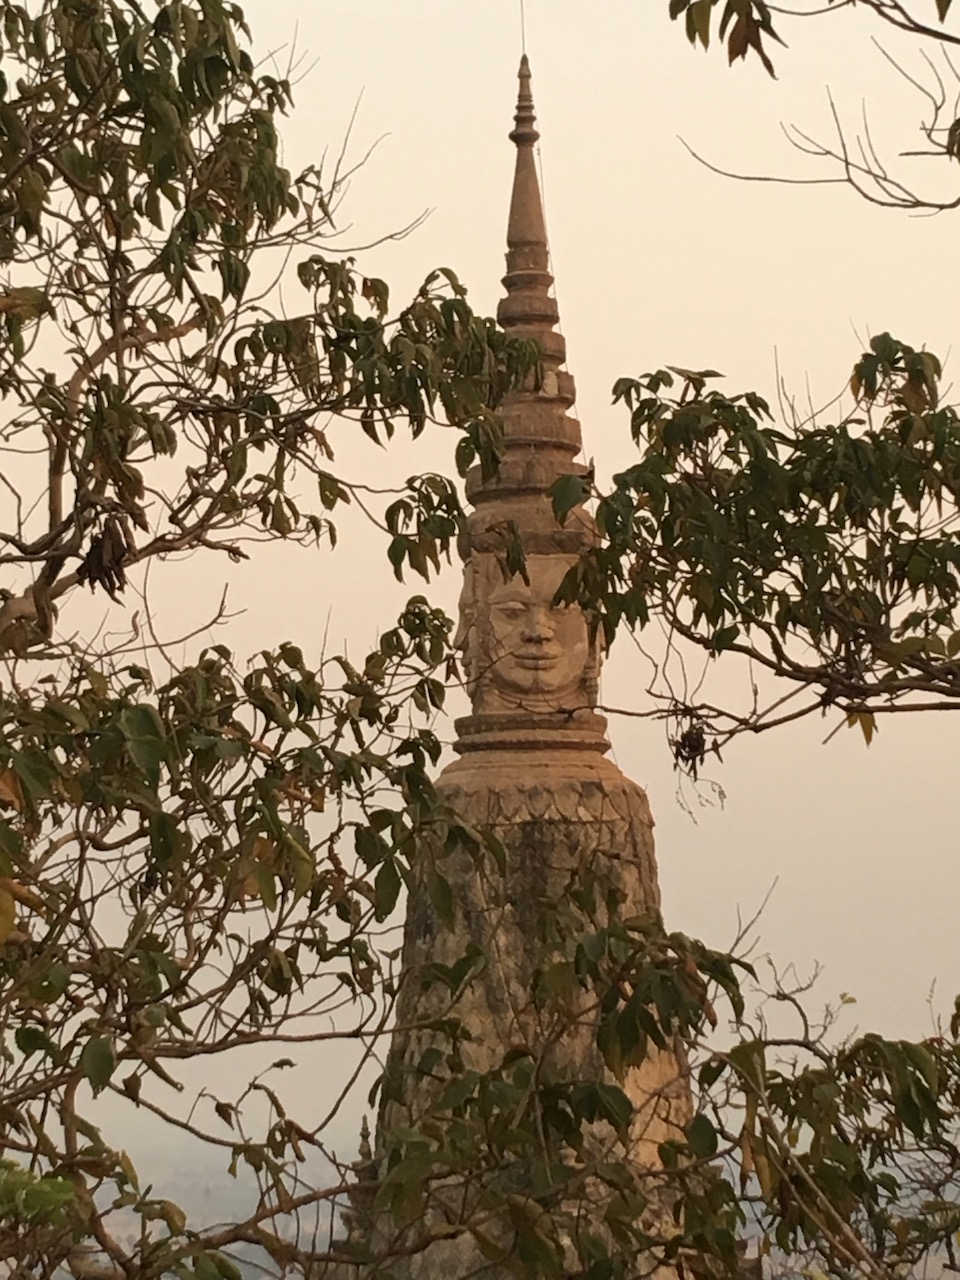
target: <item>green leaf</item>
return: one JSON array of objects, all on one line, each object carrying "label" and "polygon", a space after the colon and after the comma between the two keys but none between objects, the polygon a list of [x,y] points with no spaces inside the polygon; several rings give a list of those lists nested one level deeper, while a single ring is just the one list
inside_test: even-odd
[{"label": "green leaf", "polygon": [[204,1252],[199,1254],[194,1258],[193,1271],[198,1280],[220,1280],[221,1273],[210,1254]]},{"label": "green leaf", "polygon": [[56,770],[49,760],[40,752],[31,750],[24,752],[12,752],[11,763],[29,799],[36,804],[50,796],[56,776]]},{"label": "green leaf", "polygon": [[863,711],[850,711],[847,716],[847,723],[849,727],[860,727],[866,744],[869,748],[877,728],[875,716],[871,713]]},{"label": "green leaf", "polygon": [[43,1003],[51,1003],[59,998],[66,990],[70,982],[71,972],[68,966],[60,962],[54,962],[44,968],[42,976],[31,988],[33,998]]},{"label": "green leaf", "polygon": [[588,491],[582,478],[575,475],[563,475],[553,482],[547,492],[551,499],[554,515],[560,524],[564,524],[569,513],[584,500],[587,495]]},{"label": "green leaf", "polygon": [[162,1200],[157,1203],[157,1215],[167,1226],[172,1236],[182,1235],[186,1227],[186,1215],[183,1209],[172,1201]]},{"label": "green leaf", "polygon": [[458,1109],[468,1100],[474,1097],[477,1091],[480,1078],[476,1072],[467,1071],[456,1077],[446,1086],[437,1105],[440,1110],[451,1111]]},{"label": "green leaf", "polygon": [[294,897],[298,900],[308,892],[313,885],[316,874],[316,865],[314,857],[306,842],[305,833],[299,830],[298,834],[304,835],[304,840],[298,839],[291,829],[285,833],[283,848],[287,863],[293,875]]},{"label": "green leaf", "polygon": [[126,741],[129,756],[152,787],[156,788],[160,779],[160,767],[166,760],[166,748],[163,725],[155,709],[147,704],[141,704],[124,709],[120,717],[120,725]]},{"label": "green leaf", "polygon": [[95,1093],[100,1092],[108,1083],[117,1065],[117,1059],[111,1042],[106,1036],[93,1036],[86,1042],[80,1058],[80,1066],[83,1073],[93,1087]]},{"label": "green leaf", "polygon": [[716,1155],[718,1148],[718,1135],[714,1125],[706,1115],[700,1113],[693,1117],[685,1129],[685,1136],[692,1152],[698,1159],[709,1159]]},{"label": "green leaf", "polygon": [[439,919],[443,925],[449,928],[453,926],[455,918],[453,890],[449,881],[432,867],[427,874],[427,887],[430,899]]},{"label": "green leaf", "polygon": [[121,1150],[118,1154],[118,1161],[125,1177],[134,1191],[139,1192],[140,1189],[139,1182],[135,1167],[127,1152]]},{"label": "green leaf", "polygon": [[68,1179],[47,1176],[39,1177],[11,1160],[0,1160],[0,1203],[6,1212],[6,1216],[14,1216],[22,1222],[37,1223],[45,1225],[59,1225],[66,1221],[66,1211],[76,1206],[76,1190]]},{"label": "green leaf", "polygon": [[736,642],[740,635],[740,628],[736,625],[731,625],[717,631],[714,636],[712,642],[712,648],[715,653],[731,647]]},{"label": "green leaf", "polygon": [[383,862],[376,876],[374,887],[376,919],[382,922],[392,913],[396,905],[402,885],[402,880],[394,858]]},{"label": "green leaf", "polygon": [[179,834],[176,823],[172,816],[164,811],[154,815],[151,819],[149,828],[151,855],[156,867],[163,868],[169,864],[178,846]]},{"label": "green leaf", "polygon": [[19,1027],[15,1034],[15,1042],[25,1057],[29,1057],[38,1052],[52,1053],[53,1045],[46,1033],[38,1027],[31,1025]]},{"label": "green leaf", "polygon": [[0,819],[0,875],[12,876],[15,863],[19,861],[23,850],[23,839],[22,834],[9,824],[6,820]]},{"label": "green leaf", "polygon": [[625,1132],[633,1116],[633,1105],[625,1092],[617,1086],[601,1082],[596,1085],[597,1105],[597,1114],[607,1120],[618,1133]]},{"label": "green leaf", "polygon": [[734,1046],[727,1055],[729,1061],[752,1089],[763,1089],[766,1072],[764,1044],[758,1040],[745,1040]]},{"label": "green leaf", "polygon": [[107,1148],[100,1130],[94,1125],[77,1114],[74,1119],[74,1123],[77,1130],[82,1136],[86,1138],[92,1149],[99,1154],[106,1152]]},{"label": "green leaf", "polygon": [[213,1261],[216,1268],[223,1280],[242,1280],[243,1274],[238,1266],[229,1258],[223,1253],[218,1251],[208,1253],[208,1257]]},{"label": "green leaf", "polygon": [[354,836],[355,848],[358,856],[367,867],[372,867],[383,861],[386,850],[385,843],[371,827],[361,825],[355,828]]},{"label": "green leaf", "polygon": [[698,1080],[700,1088],[708,1091],[726,1069],[727,1063],[719,1058],[713,1058],[704,1063],[701,1067],[698,1074]]},{"label": "green leaf", "polygon": [[709,46],[711,12],[714,0],[693,0],[687,11],[687,32],[691,42],[699,41],[705,49]]},{"label": "green leaf", "polygon": [[272,912],[276,910],[278,899],[276,875],[268,866],[258,865],[255,872],[255,877],[259,894],[264,907],[267,911]]},{"label": "green leaf", "polygon": [[916,1044],[906,1041],[901,1041],[900,1045],[905,1056],[912,1066],[922,1077],[932,1096],[936,1097],[939,1093],[940,1083],[939,1073],[936,1062],[930,1052],[921,1044]]},{"label": "green leaf", "polygon": [[164,726],[156,709],[148,704],[138,704],[124,709],[121,715],[121,726],[126,737],[132,740],[144,738],[162,740],[165,735]]}]

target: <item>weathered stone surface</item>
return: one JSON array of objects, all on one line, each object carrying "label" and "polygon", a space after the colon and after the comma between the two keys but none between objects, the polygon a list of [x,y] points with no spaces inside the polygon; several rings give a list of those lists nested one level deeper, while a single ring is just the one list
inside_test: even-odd
[{"label": "weathered stone surface", "polygon": [[[453,929],[440,925],[424,888],[410,894],[403,955],[404,983],[397,1010],[398,1031],[391,1056],[391,1090],[396,1098],[381,1114],[381,1130],[414,1127],[443,1085],[438,1079],[432,1088],[416,1071],[422,1052],[432,1040],[429,1033],[401,1029],[438,1016],[456,1016],[475,1036],[462,1050],[466,1067],[482,1072],[496,1067],[510,1049],[526,1046],[543,1055],[545,1073],[557,1080],[611,1079],[595,1046],[596,1021],[587,995],[581,1007],[570,1009],[565,1027],[536,1007],[532,992],[535,973],[558,957],[557,906],[564,905],[568,930],[577,916],[570,901],[588,883],[596,888],[597,909],[582,916],[584,930],[606,924],[603,902],[609,889],[615,889],[625,919],[660,909],[650,810],[645,793],[606,759],[577,752],[494,752],[464,758],[448,768],[440,779],[441,792],[467,824],[494,832],[507,853],[506,875],[494,866],[478,866],[466,851],[442,867],[456,888],[457,920]],[[639,1110],[629,1145],[621,1154],[651,1167],[657,1166],[656,1147],[688,1119],[687,1082],[681,1065],[671,1054],[656,1054],[628,1074],[623,1086]],[[423,986],[421,976],[426,965],[454,965],[472,944],[487,957],[483,970],[451,1005],[444,988]]]},{"label": "weathered stone surface", "polygon": [[[607,923],[604,902],[610,889],[616,890],[624,917],[642,915],[660,907],[651,818],[645,793],[598,753],[564,752],[492,752],[466,756],[447,769],[439,780],[443,795],[469,825],[495,833],[506,851],[506,872],[476,862],[466,850],[442,865],[455,887],[457,915],[453,929],[439,924],[424,886],[414,886],[410,895],[403,953],[403,978],[379,1124],[383,1155],[391,1133],[417,1130],[445,1087],[442,1067],[425,1079],[421,1064],[430,1046],[449,1047],[442,1038],[418,1025],[433,1019],[454,1017],[470,1030],[472,1039],[460,1047],[464,1068],[482,1073],[496,1069],[511,1050],[526,1049],[538,1060],[538,1077],[543,1083],[614,1082],[596,1046],[597,1012],[590,991],[579,993],[566,1007],[544,1006],[534,998],[536,973],[561,957],[558,906],[564,930],[588,932]],[[679,1135],[690,1114],[688,1082],[680,1057],[656,1051],[619,1082],[636,1107],[633,1123],[624,1138],[602,1123],[591,1128],[586,1149],[590,1156],[631,1164],[639,1174],[659,1168],[658,1144]],[[417,1280],[479,1276],[497,1280],[508,1272],[482,1259],[468,1233],[436,1244],[391,1268],[395,1275]],[[453,965],[473,946],[486,957],[482,968],[454,999],[443,985],[423,982],[432,964]],[[588,882],[597,889],[594,909],[584,911],[571,905]],[[443,1216],[448,1227],[458,1220],[464,1201],[458,1188],[455,1208]],[[598,1192],[594,1210],[601,1217],[602,1193]],[[584,1208],[571,1205],[571,1217]]]}]

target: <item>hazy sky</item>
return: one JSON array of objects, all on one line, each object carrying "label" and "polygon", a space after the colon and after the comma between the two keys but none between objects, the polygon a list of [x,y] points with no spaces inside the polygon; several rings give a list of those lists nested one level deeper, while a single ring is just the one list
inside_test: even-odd
[{"label": "hazy sky", "polygon": [[[527,0],[527,40],[540,125],[546,208],[561,312],[588,454],[596,455],[602,475],[629,464],[633,455],[624,411],[609,405],[613,380],[667,363],[722,369],[732,390],[754,388],[774,398],[776,353],[791,392],[822,404],[842,388],[865,337],[883,329],[949,357],[956,315],[952,215],[923,220],[869,207],[843,187],[738,184],[712,174],[689,157],[677,135],[719,165],[753,172],[830,176],[783,141],[781,121],[829,136],[828,85],[852,129],[866,101],[876,141],[888,157],[912,144],[923,102],[897,78],[869,39],[870,23],[858,13],[790,28],[790,49],[777,51],[778,82],[756,64],[728,69],[723,55],[692,50],[660,0]],[[936,980],[935,1009],[950,1010],[957,987],[955,745],[960,718],[900,716],[884,722],[869,752],[858,733],[842,731],[825,747],[830,720],[735,743],[712,775],[727,793],[724,807],[697,807],[694,823],[676,800],[677,778],[659,726],[624,719],[611,723],[617,761],[651,793],[665,907],[670,925],[723,946],[778,881],[759,926],[759,950],[805,973],[818,961],[825,967],[813,1004],[850,992],[858,998],[844,1025],[915,1037],[930,1029],[927,994]],[[348,5],[247,0],[256,46],[304,58],[297,106],[285,134],[290,167],[337,150],[361,92],[349,153],[356,159],[385,134],[343,203],[344,245],[365,243],[433,210],[418,232],[362,256],[363,269],[386,276],[401,301],[433,266],[452,266],[468,286],[474,307],[491,312],[498,299],[513,154],[509,141],[520,41],[517,0],[467,5],[434,0]],[[248,612],[233,623],[229,640],[241,650],[291,637],[319,644],[329,621],[330,642],[365,649],[416,585],[391,591],[388,567],[370,569],[360,534],[333,553],[290,554],[244,567],[232,589],[231,604]],[[382,479],[449,465],[449,451],[434,437],[394,455],[339,438],[337,463],[348,477]],[[604,680],[604,702],[641,708],[646,674],[629,643],[619,640]],[[955,174],[930,160],[906,161],[919,182],[950,192]],[[436,593],[452,610],[459,585],[454,569]],[[158,586],[172,600],[177,570],[160,570]],[[744,673],[729,669],[731,690]]]}]

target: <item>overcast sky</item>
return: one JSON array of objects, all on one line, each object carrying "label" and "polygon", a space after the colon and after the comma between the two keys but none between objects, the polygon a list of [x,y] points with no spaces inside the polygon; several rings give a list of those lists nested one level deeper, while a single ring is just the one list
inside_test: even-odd
[{"label": "overcast sky", "polygon": [[[716,176],[690,158],[678,135],[719,166],[765,174],[830,176],[784,142],[781,121],[829,137],[828,85],[852,130],[866,101],[876,142],[888,157],[911,144],[923,104],[894,74],[872,43],[867,18],[844,14],[789,30],[790,48],[776,52],[777,82],[753,64],[728,69],[723,55],[692,50],[661,0],[527,0],[527,42],[539,119],[547,217],[561,314],[587,447],[604,475],[633,458],[625,413],[609,404],[613,380],[667,363],[721,369],[731,390],[756,389],[774,399],[776,354],[789,387],[801,401],[826,402],[842,388],[867,335],[885,329],[949,358],[956,320],[955,222],[872,209],[843,187],[740,184]],[[950,1010],[957,987],[955,745],[960,718],[900,716],[885,722],[868,752],[859,733],[843,731],[823,746],[833,721],[815,722],[735,744],[711,774],[726,792],[726,804],[684,812],[661,728],[627,718],[611,723],[616,759],[651,794],[667,923],[722,947],[777,883],[758,927],[759,951],[804,973],[823,965],[814,1004],[851,992],[857,999],[844,1026],[914,1037],[931,1029],[927,995],[936,981],[935,1010]],[[285,132],[288,164],[295,168],[339,145],[359,97],[349,152],[356,159],[383,136],[343,203],[344,245],[366,243],[432,210],[418,232],[360,257],[365,270],[385,275],[401,301],[435,265],[455,268],[479,310],[492,311],[498,299],[513,154],[509,141],[521,36],[517,0],[466,5],[445,0],[367,0],[363,5],[247,0],[256,48],[304,58],[296,111]],[[232,587],[231,604],[248,612],[231,625],[230,642],[243,651],[290,636],[319,652],[323,632],[364,652],[415,586],[395,589],[366,558],[371,542],[358,533],[335,552],[288,554],[245,566]],[[348,477],[397,477],[450,464],[436,437],[389,455],[341,437],[337,462]],[[604,679],[604,702],[642,708],[646,674],[629,643],[619,640]],[[950,192],[954,174],[930,160],[906,162],[919,185]],[[436,593],[452,610],[460,584],[454,569]],[[175,570],[160,570],[157,588],[173,600]],[[924,73],[918,53],[903,45],[913,71]],[[743,675],[730,668],[730,690]]]}]

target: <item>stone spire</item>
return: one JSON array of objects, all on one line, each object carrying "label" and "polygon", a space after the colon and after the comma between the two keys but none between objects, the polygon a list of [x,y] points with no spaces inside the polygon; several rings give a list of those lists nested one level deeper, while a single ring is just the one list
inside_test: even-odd
[{"label": "stone spire", "polygon": [[[451,885],[455,922],[441,925],[430,892],[433,857],[420,857],[411,865],[396,1023],[383,1082],[376,1148],[383,1169],[411,1143],[431,1142],[453,1122],[446,1087],[456,1063],[480,1076],[512,1078],[518,1060],[535,1062],[537,1084],[559,1089],[591,1082],[621,1087],[633,1103],[633,1119],[616,1133],[602,1121],[586,1126],[583,1148],[574,1161],[615,1163],[654,1216],[659,1144],[679,1137],[691,1112],[686,1072],[679,1053],[655,1050],[615,1081],[598,1047],[599,1015],[595,993],[577,988],[555,1002],[542,994],[541,975],[568,964],[572,940],[660,910],[650,811],[645,793],[606,757],[605,722],[595,711],[599,657],[580,606],[553,604],[559,585],[598,536],[589,512],[577,507],[560,526],[547,491],[558,477],[580,472],[580,426],[570,412],[575,398],[558,324],[534,147],[537,140],[527,58],[522,59],[514,141],[517,151],[507,239],[506,294],[497,313],[505,330],[537,341],[541,366],[502,406],[506,445],[497,476],[487,480],[474,468],[466,483],[473,507],[461,544],[465,574],[458,639],[473,709],[457,723],[457,755],[436,781],[438,794],[465,829],[495,836],[504,864],[477,858],[475,844],[454,834],[436,868]],[[377,1244],[399,1280],[508,1280],[513,1273],[513,1228],[507,1218],[490,1221],[486,1193],[540,1196],[523,1157],[504,1170],[472,1169],[434,1185],[425,1224],[381,1225]],[[571,1274],[583,1274],[596,1240],[604,1238],[605,1192],[590,1184],[579,1197],[552,1203],[549,1212]],[[474,965],[455,992],[437,976],[467,961]],[[524,549],[524,571],[510,573],[505,553],[512,537]],[[474,1227],[477,1213],[483,1221],[484,1248]],[[416,1233],[426,1230],[426,1247],[416,1245]],[[653,1271],[641,1258],[636,1274]]]},{"label": "stone spire", "polygon": [[[473,506],[461,551],[466,564],[460,634],[474,714],[458,722],[458,751],[571,745],[605,752],[604,721],[591,710],[596,701],[599,656],[579,609],[553,608],[550,602],[568,569],[596,537],[592,519],[582,507],[575,508],[561,527],[555,519],[548,490],[561,475],[583,474],[587,469],[575,460],[581,449],[580,424],[570,412],[576,398],[573,378],[563,367],[566,351],[555,298],[535,149],[537,139],[529,62],[524,54],[519,69],[520,88],[511,138],[517,149],[507,235],[505,295],[498,308],[498,320],[507,332],[536,342],[541,363],[522,389],[511,392],[501,405],[506,448],[496,477],[485,481],[476,467],[467,478],[467,495]],[[504,552],[511,539],[518,539],[526,557],[526,574],[504,575]]]},{"label": "stone spire", "polygon": [[[534,147],[540,136],[536,129],[529,62],[524,54],[519,71],[520,86],[514,129],[509,136],[518,148],[507,232],[507,272],[503,280],[507,294],[498,307],[498,319],[505,330],[536,340],[542,350],[543,369],[539,399],[556,401],[558,412],[552,415],[561,429],[559,436],[576,454],[580,447],[579,425],[571,418],[561,421],[575,397],[572,377],[560,371],[566,355],[564,338],[555,330],[559,320],[557,304],[550,291],[554,282],[549,270],[549,251]],[[523,400],[513,395],[507,405],[521,412],[507,415],[508,438],[517,433],[522,439],[521,423]],[[556,441],[551,432],[536,441],[548,446]]]}]

